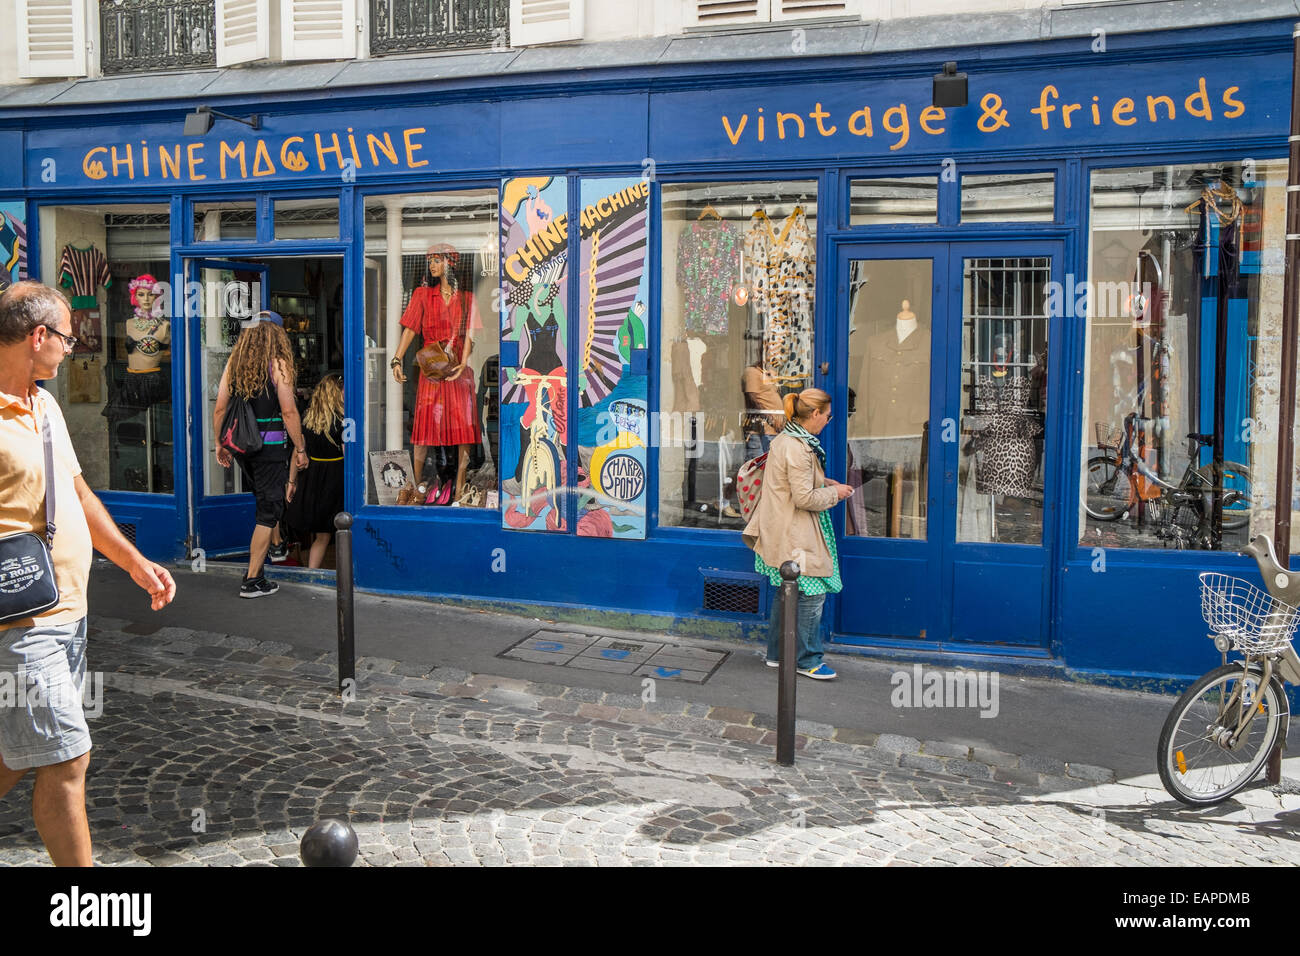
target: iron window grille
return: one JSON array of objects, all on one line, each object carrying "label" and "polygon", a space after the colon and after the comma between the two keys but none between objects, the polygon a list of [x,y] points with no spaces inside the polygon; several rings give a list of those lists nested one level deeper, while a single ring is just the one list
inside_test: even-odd
[{"label": "iron window grille", "polygon": [[370,54],[375,55],[489,48],[500,49],[509,48],[509,0],[369,0],[370,24]]},{"label": "iron window grille", "polygon": [[215,38],[215,0],[100,0],[101,70],[104,75],[160,71],[199,67],[214,67],[216,63]]}]

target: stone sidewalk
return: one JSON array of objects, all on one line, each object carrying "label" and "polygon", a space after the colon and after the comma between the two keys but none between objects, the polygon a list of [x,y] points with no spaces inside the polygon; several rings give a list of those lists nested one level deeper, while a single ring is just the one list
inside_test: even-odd
[{"label": "stone sidewalk", "polygon": [[[92,617],[91,672],[102,674],[103,715],[91,722],[96,741],[87,794],[98,863],[112,865],[298,865],[297,843],[305,827],[326,816],[346,817],[360,834],[362,864],[978,864],[1220,864],[1238,851],[1261,863],[1296,864],[1300,854],[1292,829],[1300,798],[1261,785],[1210,811],[1183,810],[1150,777],[1119,779],[1103,768],[805,722],[794,768],[774,764],[770,725],[750,712],[667,699],[647,700],[619,694],[362,658],[356,701],[342,704],[335,693],[331,654],[281,643],[169,626],[146,636],[124,632],[129,621]],[[47,864],[28,812],[30,784],[23,782],[0,806],[0,864]]]}]

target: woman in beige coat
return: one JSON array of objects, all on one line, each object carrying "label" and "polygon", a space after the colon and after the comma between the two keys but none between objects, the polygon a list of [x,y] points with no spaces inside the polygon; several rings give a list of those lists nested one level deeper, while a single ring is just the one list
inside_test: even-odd
[{"label": "woman in beige coat", "polygon": [[825,478],[825,453],[817,437],[831,418],[830,395],[819,389],[812,388],[784,397],[786,426],[770,443],[758,505],[742,536],[755,553],[755,571],[766,575],[777,590],[772,609],[766,659],[768,666],[778,666],[782,617],[779,568],[784,561],[795,560],[800,568],[799,588],[797,666],[799,672],[814,679],[829,680],[837,675],[823,660],[820,624],[826,594],[841,591],[839,567],[829,509],[854,493],[850,486]]}]

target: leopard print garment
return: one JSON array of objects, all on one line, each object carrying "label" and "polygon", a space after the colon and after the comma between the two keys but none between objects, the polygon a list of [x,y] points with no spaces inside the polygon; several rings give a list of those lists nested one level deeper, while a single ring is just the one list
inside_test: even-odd
[{"label": "leopard print garment", "polygon": [[984,406],[986,423],[968,445],[968,452],[982,452],[982,459],[977,462],[976,491],[982,494],[1000,494],[1032,498],[1039,494],[1031,485],[1038,468],[1044,429],[1040,414],[1029,405],[1032,385],[1028,378],[1013,379],[998,387],[987,375],[976,382],[976,394],[987,402],[977,402],[977,407]]}]

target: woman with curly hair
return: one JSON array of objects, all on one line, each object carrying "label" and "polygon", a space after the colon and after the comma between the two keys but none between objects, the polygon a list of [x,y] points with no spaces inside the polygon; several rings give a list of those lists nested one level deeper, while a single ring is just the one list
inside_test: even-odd
[{"label": "woman with curly hair", "polygon": [[[240,598],[254,598],[275,593],[279,586],[266,580],[262,567],[275,530],[283,515],[288,487],[290,453],[298,469],[306,469],[309,464],[294,395],[295,367],[293,354],[279,314],[263,310],[241,331],[220,379],[214,413],[213,434],[218,435],[232,394],[236,394],[249,402],[256,416],[263,443],[259,453],[240,457],[240,466],[256,500],[255,525],[251,540],[248,572],[241,583]],[[232,466],[232,453],[218,444],[216,451],[217,462],[224,468]]]},{"label": "woman with curly hair", "polygon": [[300,540],[310,537],[309,568],[321,568],[333,532],[335,516],[343,510],[344,497],[343,402],[342,377],[335,372],[325,376],[315,388],[302,421],[307,453],[311,466],[304,481],[299,480],[297,466],[291,464],[285,524],[290,536]]}]

